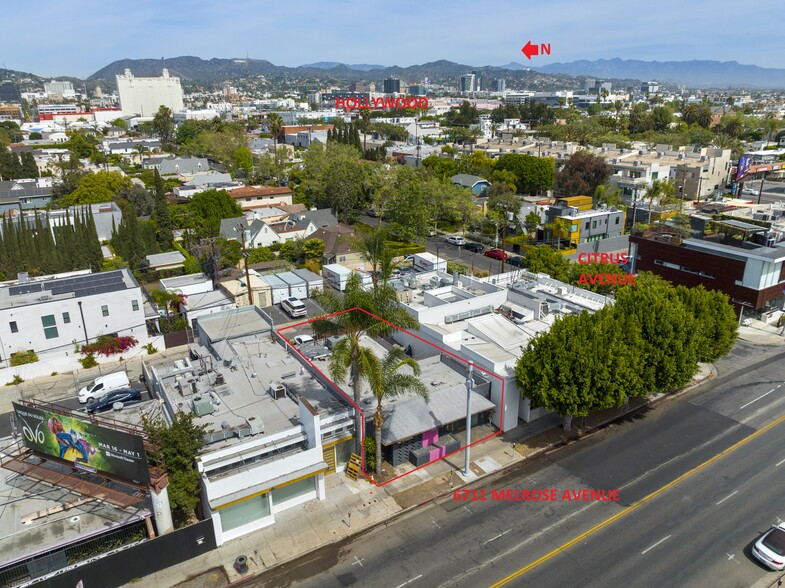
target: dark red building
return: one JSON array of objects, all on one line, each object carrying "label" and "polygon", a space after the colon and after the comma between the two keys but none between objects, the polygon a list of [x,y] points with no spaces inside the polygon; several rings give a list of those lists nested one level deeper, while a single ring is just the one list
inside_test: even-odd
[{"label": "dark red building", "polygon": [[743,305],[745,314],[760,313],[781,309],[784,301],[785,275],[785,248],[760,246],[752,248],[744,248],[708,240],[694,239],[681,239],[667,235],[631,235],[632,256],[635,261],[635,271],[650,271],[668,280],[674,284],[694,287],[702,284],[707,289],[718,290],[727,294],[738,312]]}]

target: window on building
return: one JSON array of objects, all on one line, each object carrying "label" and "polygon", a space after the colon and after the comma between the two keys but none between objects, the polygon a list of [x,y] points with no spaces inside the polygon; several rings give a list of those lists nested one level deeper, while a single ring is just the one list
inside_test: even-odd
[{"label": "window on building", "polygon": [[106,305],[104,305],[101,307],[102,315],[105,317],[109,315],[108,306]]},{"label": "window on building", "polygon": [[221,523],[222,530],[225,532],[236,528],[270,516],[269,498],[268,494],[263,494],[220,509]]},{"label": "window on building", "polygon": [[587,220],[585,224],[585,228],[587,231],[590,227],[590,222],[588,221]]},{"label": "window on building", "polygon": [[273,505],[279,505],[307,494],[315,491],[315,477],[310,477],[303,480],[286,485],[272,490]]},{"label": "window on building", "polygon": [[597,227],[597,221],[595,220],[596,221],[592,221],[592,227],[593,229]]},{"label": "window on building", "polygon": [[132,310],[134,311],[138,311],[139,309],[139,305],[138,300],[132,300]]},{"label": "window on building", "polygon": [[11,321],[9,324],[11,332],[13,333],[17,333],[18,331],[18,327],[16,322],[15,321]]},{"label": "window on building", "polygon": [[62,312],[63,323],[65,324],[69,324],[70,322],[70,316],[69,312],[64,312],[63,314]]},{"label": "window on building", "polygon": [[617,216],[615,220],[615,224],[618,225],[620,222],[620,217]]},{"label": "window on building", "polygon": [[47,315],[41,317],[43,327],[46,339],[52,339],[58,337],[58,333],[55,319],[54,315]]}]

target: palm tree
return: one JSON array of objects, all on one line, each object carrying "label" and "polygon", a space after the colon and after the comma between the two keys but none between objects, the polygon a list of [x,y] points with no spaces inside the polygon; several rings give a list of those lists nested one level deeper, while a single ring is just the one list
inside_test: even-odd
[{"label": "palm tree", "polygon": [[[408,393],[414,393],[429,403],[429,395],[426,387],[419,378],[420,372],[420,366],[413,358],[406,356],[404,350],[399,347],[393,347],[381,361],[371,352],[369,357],[364,358],[368,370],[367,377],[371,390],[377,401],[374,423],[376,447],[376,473],[379,478],[382,474],[382,445],[381,440],[384,417],[382,405],[384,400],[404,395]],[[411,373],[399,373],[400,368],[411,367]]]},{"label": "palm tree", "polygon": [[763,120],[763,127],[765,135],[767,138],[767,142],[771,142],[771,136],[781,128],[783,123],[779,119],[775,118],[774,114],[768,114]]},{"label": "palm tree", "polygon": [[[336,382],[341,375],[341,365],[344,370],[349,369],[354,403],[359,408],[361,400],[361,378],[367,369],[367,357],[360,344],[361,338],[367,334],[383,336],[393,331],[396,326],[406,328],[417,328],[418,322],[399,305],[395,289],[390,284],[380,284],[371,292],[364,290],[358,275],[353,274],[348,281],[342,297],[329,290],[322,291],[315,297],[327,314],[325,318],[312,322],[313,327],[316,333],[342,335],[344,336],[334,348],[330,361],[330,374]],[[355,441],[356,453],[360,454],[362,447],[362,416],[359,409],[355,409]],[[370,314],[357,309],[363,309],[385,320],[380,321]]]},{"label": "palm tree", "polygon": [[673,196],[675,189],[673,184],[665,180],[655,179],[647,189],[644,194],[644,198],[649,199],[648,224],[651,224],[652,220],[652,214],[653,202],[656,198],[660,198],[663,201]]},{"label": "palm tree", "polygon": [[280,179],[279,161],[277,147],[277,140],[284,126],[282,118],[276,113],[272,113],[268,116],[267,127],[274,140],[274,154],[276,169],[276,182],[278,183]]}]

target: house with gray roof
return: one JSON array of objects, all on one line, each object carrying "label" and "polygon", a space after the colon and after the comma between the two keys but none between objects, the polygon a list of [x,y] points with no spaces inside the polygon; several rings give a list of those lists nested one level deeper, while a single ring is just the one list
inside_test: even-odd
[{"label": "house with gray roof", "polygon": [[160,175],[165,176],[171,175],[188,176],[193,176],[197,174],[210,171],[210,166],[207,158],[185,157],[178,157],[161,160],[158,166]]},{"label": "house with gray roof", "polygon": [[451,183],[468,188],[477,196],[486,194],[490,191],[491,183],[482,177],[468,174],[456,174],[450,178]]}]

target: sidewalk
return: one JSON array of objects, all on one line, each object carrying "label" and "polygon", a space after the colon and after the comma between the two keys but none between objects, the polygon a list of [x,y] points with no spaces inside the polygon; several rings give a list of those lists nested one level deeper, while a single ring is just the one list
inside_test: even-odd
[{"label": "sidewalk", "polygon": [[739,339],[755,344],[764,345],[781,345],[785,344],[785,337],[780,333],[784,332],[782,327],[777,327],[776,322],[771,322],[767,323],[756,319],[745,319],[743,324],[738,328]]},{"label": "sidewalk", "polygon": [[[325,478],[327,501],[313,500],[301,506],[276,514],[275,524],[227,543],[199,559],[193,559],[140,579],[137,585],[165,588],[176,586],[183,588],[218,588],[247,580],[266,570],[299,557],[323,545],[337,542],[408,512],[437,497],[446,495],[467,483],[462,478],[465,455],[462,450],[452,456],[436,462],[378,488],[365,480],[351,481],[341,472]],[[660,395],[655,398],[633,400],[625,413],[618,409],[610,409],[593,414],[585,419],[574,418],[571,433],[563,432],[559,415],[549,415],[487,440],[471,448],[471,470],[474,476],[470,483],[512,465],[532,458],[554,447],[578,440],[605,424],[671,395]],[[717,375],[712,365],[702,365],[699,373],[685,391]],[[249,572],[241,576],[233,567],[234,560],[241,555],[248,557]],[[488,426],[473,428],[472,439],[479,439],[491,432]],[[398,472],[415,469],[408,465]]]}]

